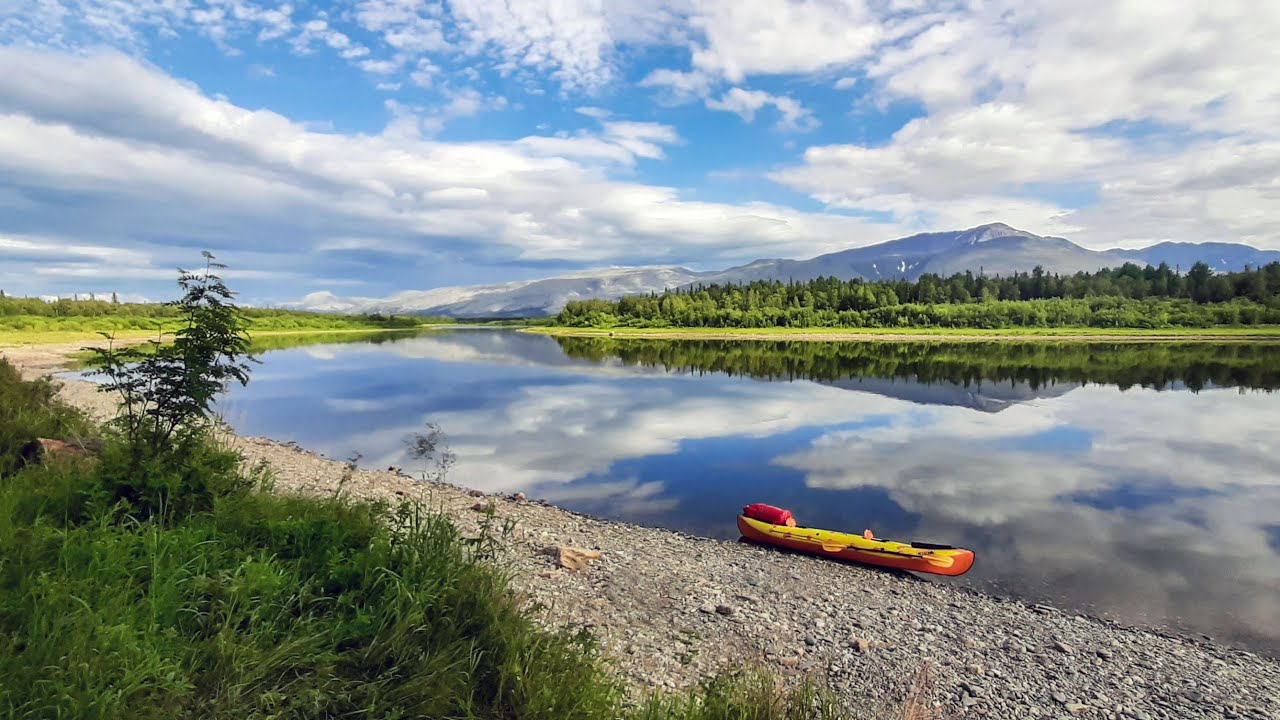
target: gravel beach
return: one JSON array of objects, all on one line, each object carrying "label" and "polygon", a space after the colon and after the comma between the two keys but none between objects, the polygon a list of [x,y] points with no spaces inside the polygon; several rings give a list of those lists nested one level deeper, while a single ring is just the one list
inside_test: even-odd
[{"label": "gravel beach", "polygon": [[[228,437],[250,463],[265,462],[272,468],[277,492],[334,493],[339,487],[353,496],[388,499],[421,498],[453,517],[464,533],[475,534],[485,517],[510,528],[498,554],[527,600],[545,608],[539,617],[550,625],[588,628],[634,689],[682,687],[734,665],[762,665],[789,679],[809,676],[838,693],[851,706],[873,712],[898,705],[924,673],[938,717],[1038,718],[1280,718],[1280,660],[1172,633],[1130,627],[1053,608],[993,597],[934,581],[752,546],[590,518],[516,496],[491,496],[447,484],[418,482],[395,469],[348,471],[344,463],[264,438]],[[57,370],[75,344],[0,349],[29,378]],[[85,381],[68,381],[61,390],[66,400],[102,418],[113,411],[111,400]]]}]

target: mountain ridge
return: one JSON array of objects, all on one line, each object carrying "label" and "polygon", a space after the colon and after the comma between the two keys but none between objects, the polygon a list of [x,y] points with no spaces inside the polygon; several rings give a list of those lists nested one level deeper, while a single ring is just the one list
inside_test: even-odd
[{"label": "mountain ridge", "polygon": [[555,314],[569,301],[596,298],[613,300],[626,295],[644,294],[697,285],[743,283],[758,280],[806,280],[829,276],[875,280],[904,278],[914,280],[926,272],[944,276],[970,271],[991,275],[1008,275],[1040,266],[1051,273],[1070,274],[1131,263],[1157,265],[1163,262],[1186,269],[1200,260],[1221,272],[1280,260],[1280,251],[1261,250],[1244,244],[1213,242],[1200,243],[1164,242],[1136,249],[1089,250],[1064,238],[1038,235],[997,222],[957,231],[923,233],[799,260],[782,258],[760,259],[718,271],[696,271],[675,265],[618,267],[581,271],[549,278],[493,284],[404,291],[385,298],[340,297],[328,291],[320,291],[283,305],[287,308],[322,312],[428,314],[461,318],[539,316]]}]

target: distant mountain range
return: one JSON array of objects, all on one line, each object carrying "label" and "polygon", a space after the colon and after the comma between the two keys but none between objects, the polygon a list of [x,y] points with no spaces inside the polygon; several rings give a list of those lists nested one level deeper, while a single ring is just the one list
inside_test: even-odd
[{"label": "distant mountain range", "polygon": [[799,281],[822,277],[914,280],[926,272],[944,276],[967,271],[989,275],[1009,275],[1041,266],[1050,272],[1066,274],[1119,266],[1129,261],[1139,265],[1167,263],[1185,270],[1200,260],[1221,272],[1280,261],[1280,251],[1267,251],[1236,243],[1161,243],[1141,249],[1093,251],[1058,237],[1042,237],[998,222],[960,231],[927,233],[818,256],[807,260],[763,259],[721,271],[699,272],[672,266],[648,266],[594,270],[538,280],[404,292],[385,298],[339,297],[329,292],[316,292],[284,306],[288,308],[323,312],[362,313],[366,312],[432,314],[462,318],[546,316],[558,312],[568,301],[594,298],[611,299],[697,284],[738,283],[770,279]]}]

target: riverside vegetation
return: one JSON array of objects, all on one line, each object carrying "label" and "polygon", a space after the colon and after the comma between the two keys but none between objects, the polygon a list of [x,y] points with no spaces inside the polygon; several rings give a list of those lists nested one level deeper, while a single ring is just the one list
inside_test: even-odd
[{"label": "riverside vegetation", "polygon": [[[83,340],[92,338],[101,332],[115,333],[119,337],[137,338],[171,333],[181,325],[182,319],[178,309],[169,304],[151,303],[124,303],[114,300],[60,298],[53,301],[31,298],[6,297],[0,290],[0,344]],[[446,323],[449,318],[377,314],[351,315],[328,314],[261,308],[239,308],[247,330],[256,333],[295,333],[325,331],[382,331],[411,329],[424,325]]]},{"label": "riverside vegetation", "polygon": [[[353,500],[340,491],[321,498],[271,494],[272,479],[263,468],[246,468],[239,454],[217,442],[209,405],[226,382],[249,382],[247,321],[210,265],[202,272],[181,274],[184,297],[170,306],[179,322],[172,343],[143,351],[108,347],[95,352],[106,384],[124,400],[119,418],[100,427],[61,401],[49,380],[24,381],[14,367],[0,359],[0,678],[0,714],[10,717],[130,718],[283,718],[359,716],[373,718],[778,718],[837,717],[831,698],[807,685],[781,694],[767,675],[747,671],[721,675],[682,694],[656,695],[632,705],[588,634],[544,629],[511,590],[507,571],[492,562],[495,533],[464,538],[447,518],[410,501],[393,504]],[[37,438],[53,438],[87,450],[35,457],[28,451]]]},{"label": "riverside vegetation", "polygon": [[591,300],[569,302],[557,317],[559,325],[576,327],[703,328],[1007,328],[1127,328],[1140,329],[1280,325],[1280,263],[1233,273],[1214,273],[1205,263],[1198,263],[1183,275],[1165,264],[1141,268],[1135,265],[1065,276],[1047,273],[1041,268],[1007,277],[987,277],[968,272],[945,278],[927,273],[915,281],[820,278],[804,282],[762,280],[740,285],[719,285],[669,290],[663,293],[623,298],[617,301]]},{"label": "riverside vegetation", "polygon": [[1260,342],[1176,343],[1094,342],[1014,342],[1010,341],[910,343],[766,341],[762,340],[625,339],[567,336],[554,338],[567,356],[595,361],[616,358],[629,365],[641,365],[688,372],[715,372],[766,379],[807,379],[823,381],[868,377],[900,379],[926,383],[944,382],[969,387],[989,383],[1025,383],[1033,389],[1060,383],[1110,383],[1124,389],[1135,386],[1163,388],[1178,382],[1195,391],[1210,387],[1233,387],[1269,390],[1280,389],[1280,343]]}]

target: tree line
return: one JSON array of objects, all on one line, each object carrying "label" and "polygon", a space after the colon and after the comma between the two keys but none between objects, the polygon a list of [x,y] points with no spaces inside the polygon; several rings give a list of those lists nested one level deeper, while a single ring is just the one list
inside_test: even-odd
[{"label": "tree line", "polygon": [[1045,272],[1042,267],[1005,277],[991,277],[966,271],[946,278],[927,273],[915,281],[819,278],[802,282],[763,280],[743,284],[701,285],[609,301],[600,300],[572,301],[557,316],[558,323],[571,326],[702,327],[963,327],[982,328],[1070,326],[1147,328],[1280,324],[1280,262],[1236,272],[1216,273],[1205,263],[1197,263],[1185,274],[1164,264],[1142,267],[1128,263],[1120,267],[1065,275]]}]

